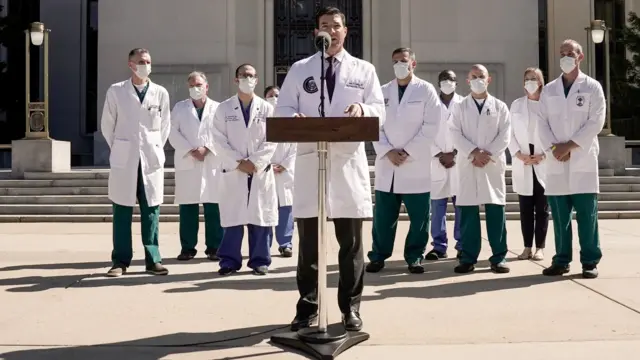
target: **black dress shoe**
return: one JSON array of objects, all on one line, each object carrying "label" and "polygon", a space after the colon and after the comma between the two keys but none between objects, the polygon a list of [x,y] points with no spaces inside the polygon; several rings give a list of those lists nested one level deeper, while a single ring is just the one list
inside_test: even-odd
[{"label": "black dress shoe", "polygon": [[464,274],[472,272],[475,270],[475,266],[472,264],[464,263],[462,263],[460,264],[454,268],[454,272],[460,274]]},{"label": "black dress shoe", "polygon": [[193,250],[183,251],[178,255],[177,260],[182,261],[187,261],[193,259],[197,253],[197,251]]},{"label": "black dress shoe", "polygon": [[236,272],[237,271],[233,269],[228,267],[223,267],[218,270],[218,274],[222,276],[226,276]]},{"label": "black dress shoe", "polygon": [[446,252],[442,252],[434,250],[432,250],[425,255],[425,260],[431,261],[435,261],[448,258],[448,254]]},{"label": "black dress shoe", "polygon": [[296,316],[292,322],[290,328],[291,331],[295,332],[301,329],[306,328],[313,326],[317,321],[318,317],[318,313],[310,316],[302,316],[296,315]]},{"label": "black dress shoe", "polygon": [[542,274],[545,276],[560,276],[569,272],[571,268],[567,265],[568,266],[555,265],[551,265],[551,266],[543,270]]},{"label": "black dress shoe", "polygon": [[210,250],[206,250],[205,253],[206,254],[208,259],[212,261],[219,261],[219,256],[218,258],[217,253],[218,249],[214,249],[216,248]]},{"label": "black dress shoe", "polygon": [[497,264],[492,264],[491,267],[491,271],[498,274],[502,274],[509,273],[510,271],[510,269],[507,264],[506,261],[503,261]]},{"label": "black dress shoe", "polygon": [[344,314],[343,313],[343,317],[342,321],[346,331],[359,331],[363,328],[363,323],[358,312],[354,311],[351,311],[351,312]]},{"label": "black dress shoe", "polygon": [[373,261],[366,265],[365,271],[371,273],[376,273],[380,271],[384,268],[385,265],[384,262],[380,261]]}]

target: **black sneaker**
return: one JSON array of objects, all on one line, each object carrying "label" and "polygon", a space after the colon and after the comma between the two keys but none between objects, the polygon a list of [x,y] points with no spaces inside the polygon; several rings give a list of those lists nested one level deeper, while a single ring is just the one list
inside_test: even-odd
[{"label": "black sneaker", "polygon": [[267,275],[268,273],[268,267],[266,266],[259,266],[255,268],[253,268],[253,274],[256,275]]},{"label": "black sneaker", "polygon": [[177,256],[177,260],[182,261],[187,261],[193,259],[197,253],[197,251],[195,250],[184,250]]},{"label": "black sneaker", "polygon": [[542,274],[545,276],[560,276],[565,274],[569,272],[570,268],[567,264],[567,266],[554,265],[552,264],[551,266],[543,270]]},{"label": "black sneaker", "polygon": [[380,261],[373,261],[366,265],[365,271],[371,273],[376,273],[382,270],[385,266],[384,262]]},{"label": "black sneaker", "polygon": [[491,270],[493,273],[502,274],[509,273],[510,271],[510,269],[506,262],[507,261],[503,261],[497,264],[492,264],[491,266]]},{"label": "black sneaker", "polygon": [[432,250],[425,255],[425,260],[431,261],[435,261],[448,258],[448,256],[446,252],[442,252],[438,251],[434,250]]},{"label": "black sneaker", "polygon": [[169,273],[168,269],[164,267],[161,263],[156,263],[154,264],[146,267],[146,272],[153,275],[159,275],[163,276],[164,275],[168,275]]},{"label": "black sneaker", "polygon": [[293,256],[293,253],[291,248],[286,248],[286,247],[284,248],[279,248],[279,252],[283,258],[289,258]]},{"label": "black sneaker", "polygon": [[237,271],[233,269],[228,267],[222,267],[218,270],[218,274],[222,276],[230,275],[231,274],[236,272]]},{"label": "black sneaker", "polygon": [[586,279],[593,279],[597,278],[599,274],[598,273],[597,266],[595,265],[583,265],[582,276]]},{"label": "black sneaker", "polygon": [[409,265],[408,268],[409,272],[413,274],[421,274],[425,272],[425,271],[424,267],[419,263],[421,262],[416,262],[414,263]]},{"label": "black sneaker", "polygon": [[460,274],[464,274],[472,272],[475,270],[475,266],[472,264],[464,263],[462,263],[460,264],[454,268],[454,272]]},{"label": "black sneaker", "polygon": [[208,259],[212,261],[219,261],[219,256],[218,258],[217,253],[218,249],[214,249],[216,248],[210,250],[206,250],[205,253],[206,254]]}]

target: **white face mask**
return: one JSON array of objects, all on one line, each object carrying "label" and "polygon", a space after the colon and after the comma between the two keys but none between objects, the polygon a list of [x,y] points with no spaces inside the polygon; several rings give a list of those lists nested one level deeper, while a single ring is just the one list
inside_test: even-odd
[{"label": "white face mask", "polygon": [[276,97],[270,97],[266,98],[266,101],[272,105],[272,106],[276,106],[277,104],[277,102],[278,98]]},{"label": "white face mask", "polygon": [[257,83],[257,80],[254,78],[242,78],[240,79],[239,80],[239,90],[245,94],[249,94],[253,93]]},{"label": "white face mask", "polygon": [[454,92],[456,88],[456,86],[455,82],[448,80],[444,81],[441,81],[440,84],[440,89],[444,94],[448,95]]},{"label": "white face mask", "polygon": [[532,95],[538,91],[539,85],[537,81],[533,80],[529,80],[525,82],[524,87],[528,93]]},{"label": "white face mask", "polygon": [[195,87],[190,87],[189,90],[190,97],[194,100],[198,100],[202,99],[205,95],[205,90],[204,86],[199,86]]},{"label": "white face mask", "polygon": [[394,68],[394,72],[397,79],[405,79],[410,75],[409,64],[409,63],[402,62],[398,62],[393,66]]},{"label": "white face mask", "polygon": [[470,85],[472,92],[477,93],[475,94],[480,94],[484,93],[487,89],[487,83],[486,79],[474,79],[470,81]]},{"label": "white face mask", "polygon": [[562,71],[567,74],[574,70],[576,66],[576,59],[571,57],[566,56],[560,59],[560,66]]},{"label": "white face mask", "polygon": [[135,70],[135,74],[140,78],[144,80],[146,80],[149,76],[151,72],[151,64],[147,64],[141,65],[143,64],[138,64],[136,65],[137,69]]}]

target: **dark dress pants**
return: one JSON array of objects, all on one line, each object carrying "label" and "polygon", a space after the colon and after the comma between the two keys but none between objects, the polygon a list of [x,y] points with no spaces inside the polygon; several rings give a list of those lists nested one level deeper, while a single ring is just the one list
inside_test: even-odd
[{"label": "dark dress pants", "polygon": [[[362,219],[340,218],[333,220],[336,237],[340,246],[338,257],[339,263],[338,303],[342,314],[359,310],[363,288],[364,266],[364,256],[362,244]],[[297,219],[297,224],[299,236],[299,251],[297,271],[297,284],[300,296],[297,306],[297,317],[305,317],[313,315],[318,311],[317,295],[318,281],[318,217]]]}]

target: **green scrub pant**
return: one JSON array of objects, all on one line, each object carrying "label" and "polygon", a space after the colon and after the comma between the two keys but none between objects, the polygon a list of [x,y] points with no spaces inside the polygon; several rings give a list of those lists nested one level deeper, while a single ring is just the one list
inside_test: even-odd
[{"label": "green scrub pant", "polygon": [[410,227],[406,239],[404,251],[404,257],[406,262],[411,265],[422,260],[427,245],[428,239],[430,204],[430,193],[408,194],[396,194],[389,192],[375,191],[375,204],[372,235],[373,239],[372,251],[368,252],[368,258],[373,262],[384,261],[392,256],[400,209],[403,201],[406,207],[410,222]]},{"label": "green scrub pant", "polygon": [[554,231],[556,254],[552,260],[552,264],[560,266],[568,266],[572,260],[572,210],[575,209],[578,228],[578,235],[580,247],[580,262],[584,265],[597,265],[600,261],[602,257],[599,240],[598,219],[598,205],[597,194],[573,194],[562,196],[548,196],[548,200],[551,207]]},{"label": "green scrub pant", "polygon": [[[198,239],[199,223],[199,204],[184,204],[179,206],[180,218],[180,227],[179,229],[182,252],[195,252]],[[223,237],[223,228],[221,228],[219,206],[215,203],[203,203],[204,211],[206,254],[217,252]]]},{"label": "green scrub pant", "polygon": [[[136,195],[140,209],[141,223],[141,235],[144,248],[146,266],[150,266],[163,261],[159,252],[159,215],[160,211],[159,206],[149,207],[147,201],[143,181],[142,171],[139,164],[138,170],[137,185],[137,191]],[[123,265],[127,267],[130,265],[133,256],[132,243],[132,225],[133,207],[120,205],[113,203],[113,242],[112,261],[114,265]]]},{"label": "green scrub pant", "polygon": [[[462,252],[460,262],[462,264],[476,264],[480,253],[482,240],[481,231],[480,206],[459,206],[460,210],[460,223],[462,247]],[[492,255],[489,260],[492,265],[498,264],[504,261],[508,251],[507,244],[506,217],[504,205],[486,204],[485,207],[487,236],[492,250]]]}]

